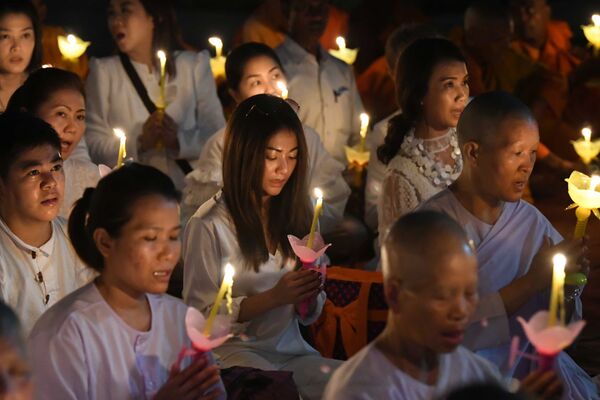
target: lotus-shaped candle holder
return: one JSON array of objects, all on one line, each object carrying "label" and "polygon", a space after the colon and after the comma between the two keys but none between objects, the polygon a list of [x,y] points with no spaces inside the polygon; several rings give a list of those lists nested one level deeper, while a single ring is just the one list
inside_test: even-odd
[{"label": "lotus-shaped candle holder", "polygon": [[336,43],[338,46],[338,50],[330,49],[328,53],[350,65],[354,63],[357,57],[358,49],[351,49],[346,47],[346,40],[340,36],[336,38]]},{"label": "lotus-shaped candle holder", "polygon": [[[301,240],[293,235],[288,235],[288,239],[296,256],[301,260],[303,269],[311,269],[320,273],[321,282],[322,286],[325,282],[326,277],[327,265],[324,263],[316,266],[316,261],[322,256],[331,245],[332,244],[325,244],[321,235],[317,231],[315,233],[312,249],[307,246],[309,235],[304,236]],[[302,319],[306,318],[311,300],[310,299],[303,302],[299,305],[299,313]]]},{"label": "lotus-shaped candle holder", "polygon": [[530,321],[526,321],[521,317],[517,317],[524,330],[525,334],[540,356],[540,363],[539,368],[542,370],[548,370],[552,368],[556,357],[560,351],[572,344],[585,325],[585,321],[582,320],[574,322],[566,326],[558,325],[548,326],[549,313],[546,311],[539,311],[531,317]]},{"label": "lotus-shaped candle holder", "polygon": [[581,26],[584,34],[589,43],[594,49],[594,55],[597,56],[600,49],[600,17],[597,15],[593,15],[592,20],[593,24],[589,25],[585,25]]},{"label": "lotus-shaped candle holder", "polygon": [[57,35],[57,39],[59,50],[64,59],[72,61],[76,61],[86,50],[91,43],[83,40],[74,35],[70,34],[66,36],[61,35]]},{"label": "lotus-shaped candle holder", "polygon": [[206,322],[204,315],[196,309],[192,307],[188,307],[185,319],[186,330],[192,344],[192,348],[183,347],[180,352],[176,361],[171,368],[179,371],[181,363],[185,357],[190,356],[196,358],[209,351],[219,346],[233,336],[230,332],[231,326],[231,321],[229,315],[216,315],[210,336],[204,335],[204,329]]},{"label": "lotus-shaped candle holder", "polygon": [[600,193],[597,186],[600,186],[600,179],[596,176],[590,177],[577,171],[573,171],[570,176],[566,181],[568,184],[568,192],[574,203],[566,209],[576,208],[577,223],[574,234],[575,238],[580,238],[584,236],[588,219],[592,212],[600,220],[600,213],[597,208],[600,208]]},{"label": "lotus-shaped candle holder", "polygon": [[574,149],[585,165],[587,165],[594,159],[595,159],[600,152],[600,139],[592,140],[586,140],[582,138],[571,142],[574,148]]},{"label": "lotus-shaped candle holder", "polygon": [[360,148],[360,146],[352,146],[354,147],[345,146],[345,151],[346,157],[350,165],[351,164],[355,164],[360,167],[364,167],[368,163],[370,159],[370,152]]}]

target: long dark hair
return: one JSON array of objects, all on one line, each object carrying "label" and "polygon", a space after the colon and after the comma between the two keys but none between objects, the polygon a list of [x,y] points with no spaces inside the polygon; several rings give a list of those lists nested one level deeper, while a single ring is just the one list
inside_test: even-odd
[{"label": "long dark hair", "polygon": [[37,114],[41,106],[49,100],[55,92],[68,89],[78,92],[85,98],[84,86],[80,78],[72,72],[56,68],[42,68],[31,73],[23,85],[17,89],[9,101],[6,111],[28,111],[34,114]]},{"label": "long dark hair", "polygon": [[[229,121],[226,129],[223,156],[223,196],[233,220],[239,245],[247,268],[251,268],[257,271],[261,264],[268,260],[269,254],[263,231],[274,242],[286,258],[293,258],[293,253],[287,238],[288,233],[298,236],[306,234],[310,227],[310,206],[307,187],[307,170],[308,154],[302,125],[296,113],[286,101],[278,97],[265,94],[259,94],[246,99],[238,105]],[[282,130],[288,130],[295,133],[298,145],[298,151],[296,167],[279,195],[269,199],[268,219],[267,226],[262,227],[261,216],[263,189],[262,184],[267,143],[271,137]]]},{"label": "long dark hair", "polygon": [[251,60],[257,57],[263,56],[272,59],[283,72],[283,67],[279,58],[273,49],[264,44],[255,42],[248,42],[237,47],[228,54],[225,65],[225,69],[228,87],[237,92],[239,88],[246,64]]},{"label": "long dark hair", "polygon": [[8,14],[25,14],[31,21],[34,33],[34,38],[35,42],[30,62],[26,68],[26,72],[30,73],[36,69],[40,68],[42,59],[42,42],[41,27],[36,9],[30,1],[20,0],[0,0],[0,18],[1,18]]},{"label": "long dark hair", "polygon": [[422,102],[427,93],[429,81],[434,69],[438,64],[449,61],[456,61],[465,62],[465,59],[458,47],[448,40],[439,38],[423,38],[415,41],[406,48],[399,57],[395,72],[396,80],[396,98],[402,112],[390,120],[384,143],[377,150],[377,156],[382,163],[387,164],[396,156],[408,131],[423,117]]},{"label": "long dark hair", "polygon": [[104,258],[97,248],[93,238],[94,230],[101,228],[105,229],[111,237],[118,237],[124,225],[128,223],[133,215],[135,203],[141,198],[151,195],[158,195],[175,202],[179,202],[179,195],[171,179],[156,168],[135,163],[125,165],[110,173],[100,180],[96,188],[87,188],[82,197],[76,203],[70,215],[68,226],[69,235],[74,248],[80,258],[90,267],[100,272],[104,269]]}]

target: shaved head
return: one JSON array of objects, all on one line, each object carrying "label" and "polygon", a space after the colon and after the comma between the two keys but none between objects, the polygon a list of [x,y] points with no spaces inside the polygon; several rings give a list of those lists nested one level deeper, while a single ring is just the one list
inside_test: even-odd
[{"label": "shaved head", "polygon": [[390,278],[397,278],[409,285],[417,285],[421,282],[428,280],[434,272],[434,265],[443,264],[448,257],[457,253],[464,253],[472,257],[475,253],[470,246],[467,236],[461,226],[454,220],[445,214],[433,211],[421,211],[405,215],[394,223],[385,239],[382,249],[382,263],[384,276],[386,280]]},{"label": "shaved head", "polygon": [[472,100],[466,107],[461,116],[457,126],[457,132],[461,148],[467,142],[473,141],[482,144],[492,142],[498,135],[499,130],[504,122],[511,119],[530,122],[536,125],[535,119],[530,109],[522,102],[514,96],[506,92],[500,91],[494,91],[479,95]]}]

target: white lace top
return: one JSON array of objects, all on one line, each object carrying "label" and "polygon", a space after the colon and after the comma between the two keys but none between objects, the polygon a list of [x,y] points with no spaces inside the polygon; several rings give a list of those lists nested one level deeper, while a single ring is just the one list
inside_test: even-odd
[{"label": "white lace top", "polygon": [[[388,164],[382,186],[382,194],[378,205],[379,229],[380,235],[384,235],[392,224],[403,215],[413,210],[421,203],[445,188],[457,179],[462,170],[462,160],[455,128],[451,128],[445,135],[432,139],[422,139],[414,137],[414,129],[408,132],[397,155]],[[454,164],[447,163],[437,156],[443,152],[449,152]]]}]

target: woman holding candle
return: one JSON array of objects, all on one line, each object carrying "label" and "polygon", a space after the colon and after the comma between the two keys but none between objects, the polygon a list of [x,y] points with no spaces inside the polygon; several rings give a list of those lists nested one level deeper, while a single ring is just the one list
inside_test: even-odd
[{"label": "woman holding candle", "polygon": [[459,49],[447,39],[427,38],[415,41],[404,50],[398,61],[395,80],[398,100],[402,112],[390,120],[388,131],[383,145],[378,148],[377,155],[380,161],[387,165],[378,211],[380,235],[384,235],[388,227],[398,218],[416,208],[419,204],[446,187],[458,177],[462,169],[462,161],[455,128],[469,96],[468,75],[464,58]]},{"label": "woman holding candle", "polygon": [[[225,137],[223,168],[223,191],[200,208],[188,223],[184,237],[184,298],[187,303],[208,314],[223,278],[223,266],[227,261],[236,267],[235,283],[233,287],[232,317],[234,333],[244,332],[251,340],[233,338],[215,350],[224,367],[237,365],[254,367],[266,370],[286,370],[294,372],[294,378],[304,399],[320,398],[329,375],[321,371],[322,367],[335,368],[340,362],[322,358],[301,336],[298,323],[308,325],[318,318],[325,299],[318,274],[310,270],[294,271],[294,256],[287,238],[288,233],[302,237],[310,231],[311,211],[306,185],[307,163],[307,147],[301,124],[295,112],[287,102],[275,96],[262,94],[250,97],[240,103],[229,121]],[[310,299],[309,311],[305,319],[301,319],[298,312],[299,304]]]},{"label": "woman holding candle", "polygon": [[182,347],[191,347],[185,328],[186,306],[179,300],[165,294],[171,273],[180,256],[178,194],[171,180],[155,168],[133,163],[111,173],[99,182],[97,189],[88,188],[73,210],[69,222],[69,232],[74,248],[85,263],[99,273],[99,278],[65,298],[42,316],[29,337],[36,381],[37,398],[86,399],[142,398],[165,399],[224,399],[225,395],[218,371],[209,353],[197,359],[181,370],[173,365]]},{"label": "woman holding candle", "polygon": [[75,201],[82,196],[86,187],[95,187],[100,177],[99,167],[90,161],[86,147],[81,145],[85,127],[86,110],[83,84],[77,75],[71,72],[54,68],[43,68],[32,73],[25,82],[15,93],[8,104],[7,111],[28,111],[50,124],[58,134],[61,141],[61,155],[64,161],[63,168],[65,175],[65,188],[64,199],[59,215],[67,218]]},{"label": "woman holding candle", "polygon": [[41,32],[37,14],[34,7],[29,1],[11,0],[1,0],[0,5],[0,30],[2,34],[0,38],[0,112],[4,112],[9,101],[15,90],[23,84],[29,73],[40,67],[42,50],[41,45]]},{"label": "woman holding candle", "polygon": [[[178,188],[182,188],[184,175],[191,170],[189,162],[195,160],[208,136],[225,124],[223,114],[210,69],[208,52],[197,53],[181,50],[173,9],[169,3],[161,0],[111,0],[108,9],[108,25],[120,55],[90,61],[90,73],[86,86],[88,123],[86,136],[93,161],[112,166],[116,165],[119,143],[113,132],[113,128],[118,127],[123,129],[127,136],[127,155],[137,161],[154,166],[171,176]],[[164,52],[166,58],[164,84],[165,100],[161,95],[161,69],[157,53],[160,49]]]}]

